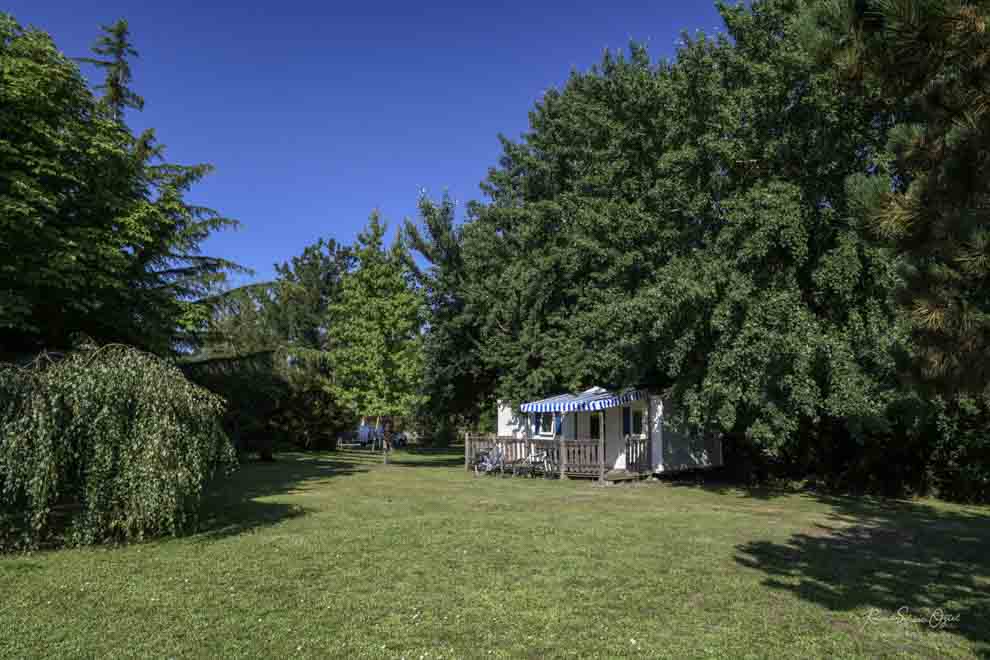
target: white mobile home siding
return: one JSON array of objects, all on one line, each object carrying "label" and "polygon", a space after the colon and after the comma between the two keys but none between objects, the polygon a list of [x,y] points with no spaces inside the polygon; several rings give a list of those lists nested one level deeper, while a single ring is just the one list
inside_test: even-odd
[{"label": "white mobile home siding", "polygon": [[712,437],[702,438],[682,432],[677,426],[670,402],[659,397],[650,397],[650,403],[652,423],[651,430],[653,434],[652,455],[655,472],[674,472],[689,469],[723,466],[722,443],[721,439]]}]

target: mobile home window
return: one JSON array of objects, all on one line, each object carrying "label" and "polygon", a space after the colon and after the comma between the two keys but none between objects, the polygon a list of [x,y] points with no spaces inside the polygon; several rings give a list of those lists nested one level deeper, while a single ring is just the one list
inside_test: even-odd
[{"label": "mobile home window", "polygon": [[592,413],[589,417],[589,438],[596,440],[601,438],[601,413]]},{"label": "mobile home window", "polygon": [[543,436],[550,436],[554,435],[554,417],[553,413],[544,412],[535,414],[535,429],[537,434]]},{"label": "mobile home window", "polygon": [[644,411],[635,409],[632,412],[632,435],[639,436],[643,435],[644,429],[643,431]]}]

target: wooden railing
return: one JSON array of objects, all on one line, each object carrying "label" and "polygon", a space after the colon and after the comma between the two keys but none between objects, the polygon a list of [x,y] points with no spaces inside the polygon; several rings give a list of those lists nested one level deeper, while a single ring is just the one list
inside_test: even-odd
[{"label": "wooden railing", "polygon": [[549,455],[550,463],[555,466],[560,466],[559,441],[549,439],[532,439],[497,436],[493,434],[477,435],[467,434],[465,438],[465,469],[470,469],[479,455],[499,445],[502,449],[505,463],[510,463],[526,458],[536,451],[546,450]]},{"label": "wooden railing", "polygon": [[635,472],[646,473],[651,471],[650,441],[646,438],[630,436],[626,435],[626,466],[628,471]]},{"label": "wooden railing", "polygon": [[581,476],[598,477],[602,475],[604,466],[603,453],[598,440],[564,440],[563,444],[565,456],[565,473]]},{"label": "wooden railing", "polygon": [[[610,470],[605,461],[605,445],[602,440],[583,438],[573,439],[557,438],[551,439],[506,437],[493,434],[479,435],[466,434],[464,439],[465,445],[465,469],[470,469],[480,454],[497,446],[501,447],[506,465],[524,459],[535,451],[547,450],[550,461],[560,476],[603,477]],[[650,469],[649,441],[645,438],[626,437],[625,445],[627,470],[633,472],[648,473]]]}]

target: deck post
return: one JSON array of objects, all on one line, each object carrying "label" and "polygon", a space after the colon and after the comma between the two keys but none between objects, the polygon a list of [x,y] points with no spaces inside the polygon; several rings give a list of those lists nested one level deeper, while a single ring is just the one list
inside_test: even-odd
[{"label": "deck post", "polygon": [[604,432],[599,434],[598,443],[599,471],[599,482],[604,484],[605,478],[605,466],[604,443]]},{"label": "deck post", "polygon": [[465,457],[464,465],[465,471],[470,471],[470,447],[471,441],[469,432],[465,431],[464,437]]},{"label": "deck post", "polygon": [[565,443],[563,435],[562,433],[559,438],[559,475],[560,479],[566,479],[565,468],[566,470],[566,456]]}]

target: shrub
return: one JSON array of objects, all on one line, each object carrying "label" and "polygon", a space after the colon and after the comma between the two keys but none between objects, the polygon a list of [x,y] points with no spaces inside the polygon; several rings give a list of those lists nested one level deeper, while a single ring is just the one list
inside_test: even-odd
[{"label": "shrub", "polygon": [[951,403],[936,400],[937,413],[932,436],[936,440],[930,468],[933,474],[932,479],[939,497],[964,502],[990,502],[990,402],[973,398],[962,397]]},{"label": "shrub", "polygon": [[235,465],[235,453],[219,422],[224,406],[221,398],[188,381],[173,364],[129,347],[114,345],[78,352],[56,361],[42,357],[26,370],[10,365],[0,366],[0,548],[29,548],[61,542],[73,545],[132,540],[184,531],[194,523],[205,484],[218,471]]},{"label": "shrub", "polygon": [[261,460],[273,460],[275,439],[296,449],[311,450],[336,449],[336,435],[355,426],[358,421],[339,406],[333,396],[327,391],[325,374],[319,371],[321,365],[303,360],[298,354],[288,354],[280,349],[231,356],[195,357],[179,365],[189,379],[222,397],[226,403],[225,426],[234,438],[237,449],[242,453],[257,452]]},{"label": "shrub", "polygon": [[221,356],[193,359],[181,362],[179,366],[187,378],[198,385],[219,396],[224,403],[223,426],[229,433],[238,452],[242,454],[257,452],[263,460],[272,460],[273,444],[270,421],[281,403],[290,393],[288,382],[276,369],[273,361],[278,357],[271,351],[260,351],[238,356]]}]

